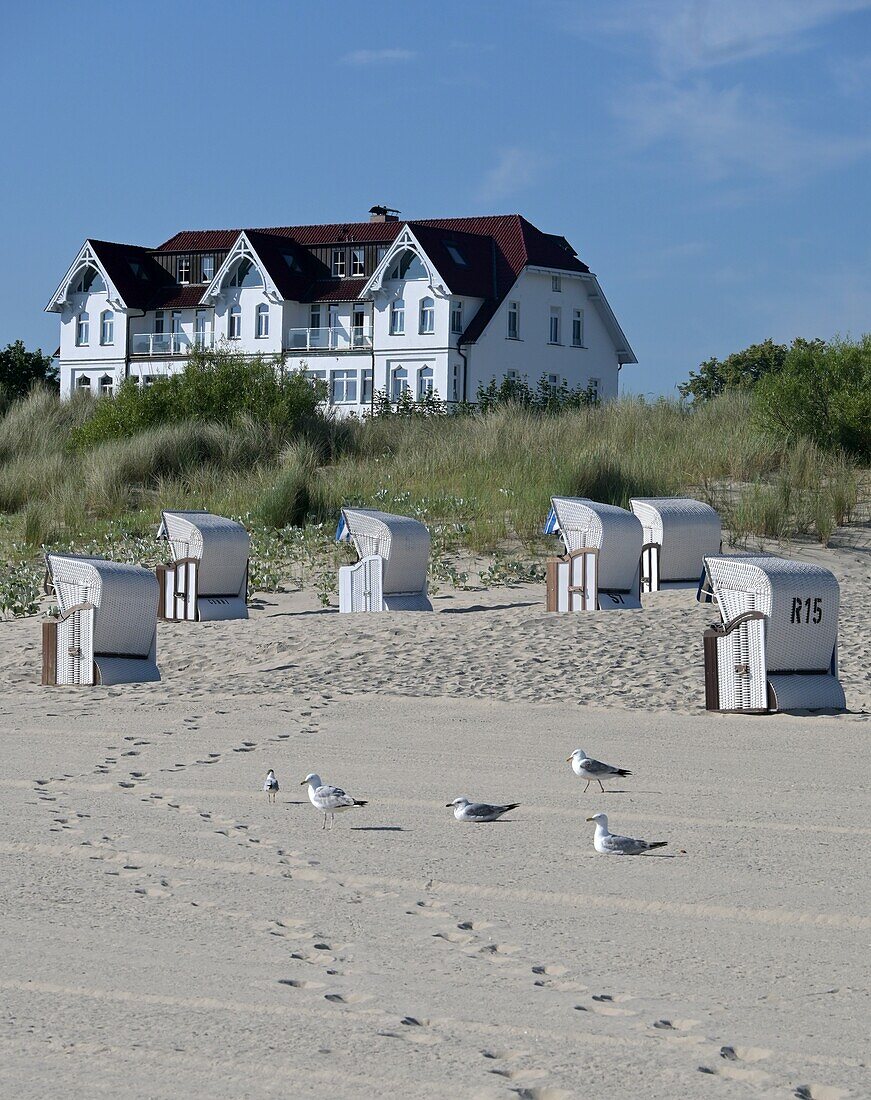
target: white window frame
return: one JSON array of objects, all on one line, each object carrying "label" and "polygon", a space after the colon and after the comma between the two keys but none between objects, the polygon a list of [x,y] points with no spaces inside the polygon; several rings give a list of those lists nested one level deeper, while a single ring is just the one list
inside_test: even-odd
[{"label": "white window frame", "polygon": [[520,381],[520,374],[518,370],[514,369],[508,369],[505,373],[505,377],[507,381]]},{"label": "white window frame", "polygon": [[599,400],[601,395],[600,389],[601,385],[601,379],[597,377],[593,378],[588,378],[587,389],[591,391],[596,400]]},{"label": "white window frame", "polygon": [[161,310],[155,311],[154,330],[154,335],[161,336],[165,334],[165,311]]},{"label": "white window frame", "polygon": [[114,378],[108,374],[103,374],[98,380],[98,391],[101,396],[112,396],[114,391]]},{"label": "white window frame", "polygon": [[454,334],[461,334],[464,330],[463,321],[464,305],[463,300],[455,300],[451,302],[451,332]]},{"label": "white window frame", "polygon": [[267,303],[259,303],[256,308],[255,313],[255,338],[260,339],[266,339],[269,335],[269,308]]},{"label": "white window frame", "polygon": [[195,313],[194,326],[194,339],[197,346],[203,347],[207,345],[207,336],[210,325],[209,311],[205,309],[197,309]]},{"label": "white window frame", "polygon": [[102,311],[100,319],[100,340],[101,346],[110,346],[114,344],[114,312],[109,309]]},{"label": "white window frame", "polygon": [[191,255],[179,256],[177,263],[177,281],[179,284],[186,285],[190,283],[191,269]]},{"label": "white window frame", "polygon": [[228,312],[228,327],[227,325],[228,340],[237,340],[241,339],[241,319],[242,321],[241,307],[235,302],[230,308]]},{"label": "white window frame", "polygon": [[552,345],[561,345],[561,311],[559,307],[551,307],[550,311],[548,335],[548,343]]},{"label": "white window frame", "polygon": [[361,396],[360,400],[362,404],[371,403],[373,396],[373,371],[370,366],[369,368],[363,368],[361,372],[361,386],[360,390]]},{"label": "white window frame", "polygon": [[332,276],[336,278],[344,278],[346,274],[347,261],[345,248],[334,248],[332,251],[331,268]]},{"label": "white window frame", "polygon": [[572,346],[584,348],[584,309],[574,309],[572,319]]},{"label": "white window frame", "polygon": [[562,289],[561,282],[561,276],[554,274],[552,277],[552,292],[561,293]]},{"label": "white window frame", "polygon": [[426,364],[417,371],[417,401],[424,401],[427,395],[433,395],[435,391],[434,380],[434,370],[431,364]]},{"label": "white window frame", "polygon": [[76,381],[76,390],[91,392],[91,380],[89,375],[85,375],[83,374],[78,377]]},{"label": "white window frame", "polygon": [[554,389],[559,389],[562,384],[562,379],[560,375],[556,373],[548,373],[546,376],[548,386]]},{"label": "white window frame", "polygon": [[332,404],[357,404],[358,376],[357,371],[352,369],[332,370],[330,382],[330,400]]},{"label": "white window frame", "polygon": [[401,297],[391,302],[389,324],[389,334],[392,336],[405,336],[405,301]]},{"label": "white window frame", "polygon": [[365,343],[365,331],[366,313],[364,307],[356,305],[352,307],[351,318],[351,330],[352,346],[357,347],[362,347]]},{"label": "white window frame", "polygon": [[408,377],[408,370],[404,366],[400,365],[395,367],[391,368],[390,381],[390,398],[391,402],[396,403],[401,399],[403,393],[408,392],[410,388]]},{"label": "white window frame", "polygon": [[76,347],[85,347],[89,346],[89,315],[87,311],[83,311],[78,314],[76,319],[75,340]]},{"label": "white window frame", "polygon": [[419,334],[434,334],[435,330],[435,302],[432,297],[426,296],[420,300],[419,315]]},{"label": "white window frame", "polygon": [[[507,334],[507,339],[520,340],[520,324],[519,320],[520,312],[520,304],[516,301],[509,301],[508,305]],[[512,333],[512,326],[514,330]]]},{"label": "white window frame", "polygon": [[214,255],[203,255],[201,262],[201,276],[202,282],[207,283],[211,282],[214,277],[215,267],[215,259]]},{"label": "white window frame", "polygon": [[351,259],[350,272],[352,277],[360,277],[365,275],[365,253],[363,248],[351,248]]}]

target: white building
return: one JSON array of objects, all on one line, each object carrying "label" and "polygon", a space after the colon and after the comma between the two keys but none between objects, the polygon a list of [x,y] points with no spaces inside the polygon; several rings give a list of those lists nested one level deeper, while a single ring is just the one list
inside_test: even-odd
[{"label": "white building", "polygon": [[543,374],[554,385],[595,388],[603,400],[617,396],[619,366],[637,361],[595,277],[563,237],[543,233],[519,215],[406,221],[384,207],[373,207],[369,222],[262,229],[180,232],[154,249],[87,239],[46,308],[61,317],[60,363],[62,395],[79,388],[109,394],[129,376],[146,385],[160,375],[183,370],[192,347],[224,343],[247,354],[276,354],[329,384],[331,401],[339,411],[362,413],[372,404],[374,391],[385,391],[395,400],[407,389],[415,399],[430,391],[450,403],[475,400],[478,385],[515,377],[535,386]]}]

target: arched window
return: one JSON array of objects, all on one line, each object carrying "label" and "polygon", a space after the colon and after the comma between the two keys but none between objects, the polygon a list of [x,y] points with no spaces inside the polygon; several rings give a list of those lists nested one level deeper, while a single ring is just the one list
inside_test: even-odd
[{"label": "arched window", "polygon": [[99,380],[99,393],[103,396],[111,396],[113,392],[114,384],[112,376],[105,374]]},{"label": "arched window", "polygon": [[266,338],[269,334],[269,307],[265,302],[257,305],[256,314],[256,322],[255,333],[257,338]]},{"label": "arched window", "polygon": [[391,377],[391,400],[397,402],[401,399],[403,394],[409,389],[408,380],[408,373],[406,369],[402,367],[398,367],[393,369]]},{"label": "arched window", "polygon": [[96,268],[87,265],[81,272],[74,282],[72,289],[72,293],[85,293],[106,291],[105,283]]},{"label": "arched window", "polygon": [[418,373],[418,400],[425,400],[427,396],[432,395],[434,391],[434,373],[432,367],[427,366],[420,369]]},{"label": "arched window", "polygon": [[89,343],[89,316],[87,312],[83,312],[78,315],[76,323],[76,336],[75,341],[77,346],[87,346]]},{"label": "arched window", "polygon": [[392,302],[390,310],[390,325],[389,330],[391,335],[404,335],[405,313],[405,303],[403,299],[397,299]]},{"label": "arched window", "polygon": [[110,310],[102,311],[101,318],[101,335],[100,339],[101,345],[112,345],[114,342],[114,313]]},{"label": "arched window", "polygon": [[228,339],[233,340],[237,340],[241,338],[241,310],[240,305],[236,304],[230,307],[228,318]]},{"label": "arched window", "polygon": [[419,332],[422,334],[430,334],[434,333],[434,322],[435,318],[434,301],[432,297],[423,297],[420,303],[420,317]]},{"label": "arched window", "polygon": [[247,257],[243,257],[232,270],[226,283],[227,287],[256,287],[264,284],[258,267]]},{"label": "arched window", "polygon": [[91,384],[90,377],[87,375],[80,375],[76,382],[76,389],[83,392],[90,392]]},{"label": "arched window", "polygon": [[389,280],[418,280],[427,278],[427,272],[419,257],[415,252],[406,249],[393,261],[386,277]]}]

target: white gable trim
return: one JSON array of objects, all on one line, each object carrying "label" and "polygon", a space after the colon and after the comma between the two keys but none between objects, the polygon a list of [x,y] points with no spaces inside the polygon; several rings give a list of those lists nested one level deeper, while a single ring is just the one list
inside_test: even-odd
[{"label": "white gable trim", "polygon": [[451,293],[449,286],[407,224],[389,248],[358,296],[360,299],[369,298],[380,293],[387,293],[383,285],[386,275],[398,254],[405,251],[412,251],[418,256],[427,273],[428,288],[434,293],[442,297],[449,297]]},{"label": "white gable trim", "polygon": [[90,240],[86,240],[72,264],[67,271],[45,308],[45,312],[62,312],[64,307],[69,301],[69,288],[75,276],[85,267],[95,267],[101,276],[106,286],[108,303],[117,309],[126,309],[127,305],[121,296],[102,264],[97,257]]},{"label": "white gable trim", "polygon": [[258,269],[262,277],[265,294],[273,301],[280,302],[284,300],[261,259],[243,230],[202,295],[200,303],[206,305],[213,305],[223,292],[223,283],[230,269],[241,258],[248,258]]}]

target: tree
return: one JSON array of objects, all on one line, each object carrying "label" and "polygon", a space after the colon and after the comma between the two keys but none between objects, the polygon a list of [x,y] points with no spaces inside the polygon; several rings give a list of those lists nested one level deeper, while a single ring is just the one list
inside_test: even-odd
[{"label": "tree", "polygon": [[753,400],[757,424],[788,442],[804,435],[827,450],[843,450],[866,463],[871,457],[871,335],[866,335],[856,342],[838,339],[828,343],[795,341],[787,356],[782,369],[764,378],[755,391]]},{"label": "tree", "polygon": [[[728,388],[753,389],[761,378],[781,370],[789,350],[787,345],[776,344],[769,338],[763,342],[731,354],[721,362],[715,356],[700,365],[698,372],[690,372],[689,380],[677,387],[682,397],[691,399],[693,403],[702,403],[718,396]],[[800,338],[793,342],[792,347],[808,345],[807,341]],[[822,344],[822,341],[810,341],[812,345]]]},{"label": "tree", "polygon": [[25,396],[35,384],[44,383],[54,388],[58,388],[58,371],[52,358],[43,354],[40,349],[32,352],[27,350],[23,342],[19,340],[0,350],[0,408],[14,400]]}]

